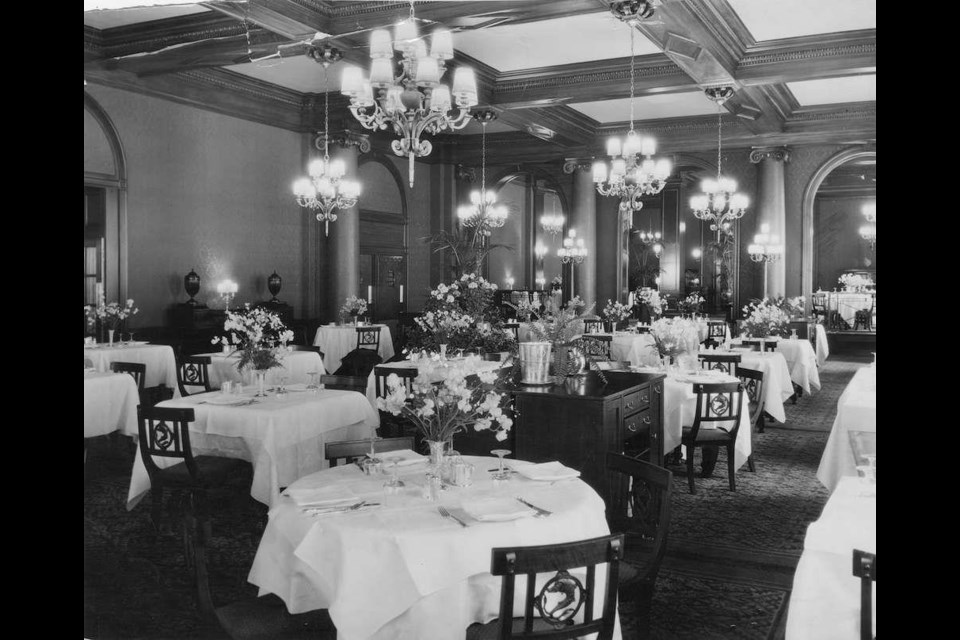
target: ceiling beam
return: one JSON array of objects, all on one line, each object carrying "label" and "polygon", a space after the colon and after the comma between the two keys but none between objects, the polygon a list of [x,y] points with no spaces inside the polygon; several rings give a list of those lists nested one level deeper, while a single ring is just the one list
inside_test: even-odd
[{"label": "ceiling beam", "polygon": [[877,46],[876,29],[835,33],[767,41],[748,47],[738,64],[735,75],[738,82],[745,86],[780,83],[872,73],[876,73]]}]

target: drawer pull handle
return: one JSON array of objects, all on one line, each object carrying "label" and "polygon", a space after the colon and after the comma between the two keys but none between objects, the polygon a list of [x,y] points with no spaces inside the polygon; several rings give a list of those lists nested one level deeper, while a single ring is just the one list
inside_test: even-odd
[{"label": "drawer pull handle", "polygon": [[637,427],[636,423],[632,422],[631,422],[627,424],[627,429],[632,432],[636,432],[637,431]]},{"label": "drawer pull handle", "polygon": [[649,396],[647,395],[645,395],[640,398],[642,403],[643,402],[645,403],[649,402]]},{"label": "drawer pull handle", "polygon": [[656,393],[662,393],[662,386],[661,384],[657,384],[656,383],[655,388]]},{"label": "drawer pull handle", "polygon": [[649,425],[651,424],[651,420],[649,416],[644,416],[642,420],[644,424]]},{"label": "drawer pull handle", "polygon": [[626,407],[628,410],[633,408],[634,407],[634,403],[632,401],[627,403]]}]

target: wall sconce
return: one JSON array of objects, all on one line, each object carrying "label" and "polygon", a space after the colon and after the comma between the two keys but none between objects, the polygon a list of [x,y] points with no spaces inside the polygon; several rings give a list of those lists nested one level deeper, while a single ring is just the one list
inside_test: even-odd
[{"label": "wall sconce", "polygon": [[698,260],[701,259],[702,255],[702,249],[698,247],[697,247],[692,250],[691,254],[693,258]]},{"label": "wall sconce", "polygon": [[228,279],[217,284],[217,293],[223,298],[225,305],[225,309],[229,310],[231,304],[234,297],[238,291],[238,283]]}]

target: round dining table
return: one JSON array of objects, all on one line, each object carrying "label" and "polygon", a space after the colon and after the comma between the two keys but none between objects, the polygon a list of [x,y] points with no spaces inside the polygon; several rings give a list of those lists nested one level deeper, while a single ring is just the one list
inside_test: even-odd
[{"label": "round dining table", "polygon": [[[497,458],[463,456],[475,468],[472,487],[451,487],[440,492],[437,502],[426,499],[425,463],[397,467],[400,479],[407,485],[396,493],[388,493],[383,486],[389,474],[366,475],[357,465],[349,464],[314,473],[290,485],[272,509],[248,578],[259,590],[259,595],[277,594],[292,614],[327,608],[340,640],[389,639],[445,640],[465,637],[467,627],[474,622],[486,623],[499,615],[501,578],[490,575],[491,550],[495,547],[524,546],[570,542],[609,534],[603,499],[589,486],[577,478],[554,482],[530,480],[515,473],[508,481],[495,484],[488,471],[497,468]],[[504,502],[502,509],[518,511],[517,495],[551,515],[537,518],[532,511],[504,521],[477,520],[468,515],[481,504]],[[346,495],[376,503],[373,508],[329,513],[310,512],[302,498]],[[518,578],[516,610],[521,610],[525,581]],[[466,527],[439,512],[440,505],[465,522]],[[507,466],[517,468],[530,463],[507,458]],[[602,598],[597,597],[595,612],[599,618]],[[603,565],[599,565],[597,584],[602,584]],[[390,467],[390,453],[379,454]],[[538,576],[538,584],[551,576]],[[614,636],[620,637],[619,621]]]}]

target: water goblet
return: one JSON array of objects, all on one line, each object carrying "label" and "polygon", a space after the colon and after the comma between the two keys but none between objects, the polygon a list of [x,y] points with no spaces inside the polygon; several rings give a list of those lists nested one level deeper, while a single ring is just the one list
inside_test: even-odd
[{"label": "water goblet", "polygon": [[388,494],[393,494],[398,493],[405,487],[405,483],[399,479],[399,462],[401,462],[403,458],[399,456],[392,456],[385,459],[391,466],[391,477],[383,486]]},{"label": "water goblet", "polygon": [[279,376],[277,384],[275,394],[278,400],[287,400],[288,393],[285,387],[287,380],[287,376]]},{"label": "water goblet", "polygon": [[503,462],[503,457],[511,453],[511,450],[501,449],[491,450],[491,453],[499,457],[499,469],[491,474],[492,479],[496,482],[508,481],[512,473],[512,471],[508,469],[504,469]]},{"label": "water goblet", "polygon": [[317,381],[318,371],[313,370],[307,372],[310,378],[309,384],[305,387],[315,393],[319,388]]}]

